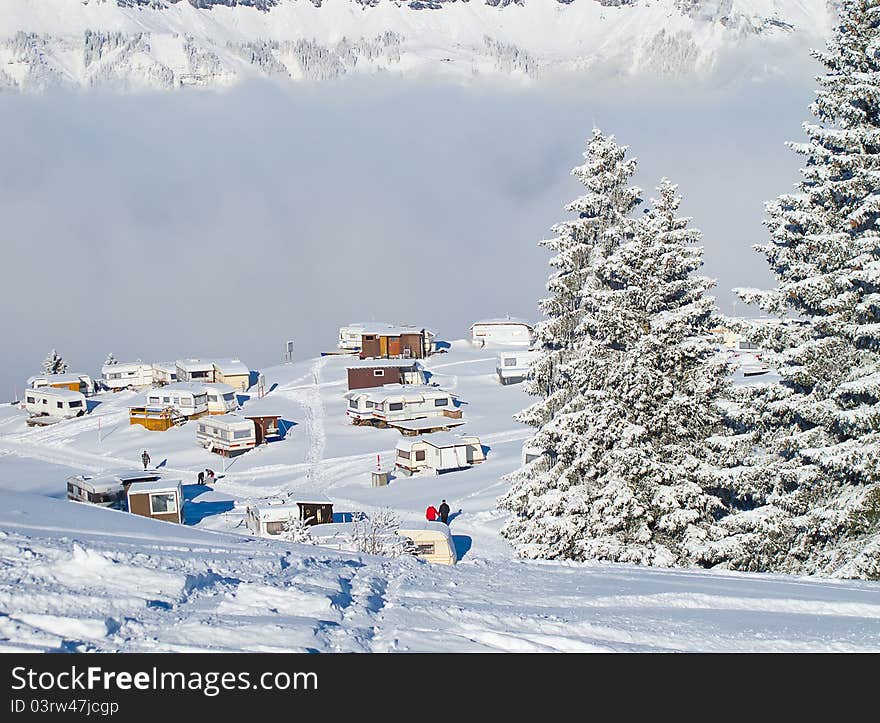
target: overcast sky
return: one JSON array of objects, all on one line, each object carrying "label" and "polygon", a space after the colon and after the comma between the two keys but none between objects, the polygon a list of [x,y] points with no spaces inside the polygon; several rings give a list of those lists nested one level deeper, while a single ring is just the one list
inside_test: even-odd
[{"label": "overcast sky", "polygon": [[536,246],[583,188],[570,175],[595,124],[618,137],[640,161],[638,183],[651,190],[663,174],[680,184],[684,211],[704,233],[706,273],[718,279],[717,295],[723,312],[745,312],[733,304],[732,286],[771,284],[762,259],[750,246],[765,241],[762,203],[794,185],[800,161],[783,143],[799,139],[812,95],[811,67],[801,77],[711,92],[672,86],[506,89],[421,86],[415,82],[349,81],[312,88],[257,85],[222,93],[185,92],[134,96],[74,95],[0,96],[0,337],[3,341],[0,399],[8,399],[54,346],[74,369],[96,374],[103,359],[111,350],[118,359],[169,360],[186,356],[238,356],[256,369],[281,361],[284,340],[294,339],[297,359],[334,347],[338,326],[356,320],[404,321],[433,327],[443,339],[463,338],[475,318],[508,314],[535,319],[548,273],[547,253]]}]

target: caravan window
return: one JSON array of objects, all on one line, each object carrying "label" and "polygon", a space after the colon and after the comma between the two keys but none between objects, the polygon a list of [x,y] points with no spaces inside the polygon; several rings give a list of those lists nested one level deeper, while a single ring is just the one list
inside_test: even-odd
[{"label": "caravan window", "polygon": [[397,451],[398,457],[409,460],[411,457],[410,452],[408,452],[403,450],[399,450]]},{"label": "caravan window", "polygon": [[162,398],[163,403],[170,403],[171,399],[167,396]]},{"label": "caravan window", "polygon": [[31,396],[27,396],[26,398],[26,402],[30,404],[32,404],[36,403],[35,397]]},{"label": "caravan window", "polygon": [[349,407],[355,409],[358,407],[358,400],[356,399],[351,399],[349,403]]},{"label": "caravan window", "polygon": [[399,411],[403,410],[403,406],[404,406],[403,402],[393,402],[388,405],[389,411]]},{"label": "caravan window", "polygon": [[177,513],[177,506],[176,495],[173,493],[159,493],[150,495],[150,508],[152,514]]},{"label": "caravan window", "polygon": [[71,408],[77,408],[82,407],[82,401],[80,400],[76,400],[74,401],[70,401],[67,405]]},{"label": "caravan window", "polygon": [[226,401],[234,401],[235,396],[234,392],[232,392],[224,394],[222,398]]},{"label": "caravan window", "polygon": [[203,423],[199,423],[198,426],[198,432],[203,434],[206,433],[206,425]]},{"label": "caravan window", "polygon": [[[160,400],[160,397],[156,396],[150,396],[148,400],[149,403],[154,404],[158,404]],[[165,401],[167,402],[168,400],[166,397]]]},{"label": "caravan window", "polygon": [[61,401],[57,401],[56,404],[57,408],[62,409],[63,409],[63,404]]},{"label": "caravan window", "polygon": [[267,534],[277,535],[284,531],[284,522],[266,522],[266,530]]},{"label": "caravan window", "polygon": [[218,398],[217,395],[213,395],[209,394],[207,398],[208,398],[208,401],[213,402],[218,402]]},{"label": "caravan window", "polygon": [[441,398],[439,399],[435,399],[434,404],[439,407],[440,406],[446,406],[450,403],[448,398]]},{"label": "caravan window", "polygon": [[383,369],[374,369],[373,372],[373,376],[376,377],[384,377],[385,373]]},{"label": "caravan window", "polygon": [[425,461],[426,457],[426,451],[424,450],[417,450],[415,453],[415,460],[418,461]]},{"label": "caravan window", "polygon": [[431,555],[435,554],[435,545],[432,543],[420,543],[416,545],[415,554],[418,555]]},{"label": "caravan window", "polygon": [[251,432],[248,430],[241,430],[237,431],[234,431],[233,436],[234,439],[246,439],[252,436]]},{"label": "caravan window", "polygon": [[504,361],[504,366],[507,367],[513,367],[517,365],[517,361],[515,357],[509,357],[511,358],[506,358]]}]

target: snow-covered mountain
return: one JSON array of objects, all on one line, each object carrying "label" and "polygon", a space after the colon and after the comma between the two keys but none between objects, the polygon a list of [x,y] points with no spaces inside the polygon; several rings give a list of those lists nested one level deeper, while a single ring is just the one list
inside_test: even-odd
[{"label": "snow-covered mountain", "polygon": [[190,85],[225,86],[253,76],[315,82],[352,74],[439,75],[465,79],[489,75],[525,81],[571,73],[657,77],[704,76],[725,63],[750,76],[774,74],[793,53],[804,59],[803,48],[821,44],[835,18],[831,0],[408,0],[3,0],[0,16],[0,87],[31,91],[63,86],[171,89]]}]

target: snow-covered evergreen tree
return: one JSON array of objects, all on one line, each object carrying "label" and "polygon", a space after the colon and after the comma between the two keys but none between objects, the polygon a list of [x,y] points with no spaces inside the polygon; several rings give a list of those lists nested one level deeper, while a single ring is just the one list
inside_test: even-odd
[{"label": "snow-covered evergreen tree", "polygon": [[66,373],[68,366],[67,364],[54,348],[52,349],[43,362],[41,367],[44,374],[53,375],[62,374]]},{"label": "snow-covered evergreen tree", "polygon": [[706,440],[723,429],[720,404],[727,386],[726,366],[708,332],[718,320],[714,300],[705,294],[714,282],[691,274],[703,264],[699,232],[677,215],[680,202],[675,186],[664,179],[651,209],[641,220],[623,215],[603,233],[606,242],[584,257],[579,309],[582,317],[574,330],[575,347],[567,362],[568,401],[541,425],[532,442],[544,454],[511,476],[512,488],[500,503],[517,514],[502,531],[522,556],[555,559],[602,559],[660,565],[692,564],[726,510],[714,491],[718,481],[716,469],[706,461]]},{"label": "snow-covered evergreen tree", "polygon": [[307,544],[314,544],[315,540],[311,537],[308,526],[305,521],[301,519],[298,513],[292,512],[283,524],[283,530],[279,537],[284,540],[292,542]]},{"label": "snow-covered evergreen tree", "polygon": [[813,54],[825,67],[818,94],[810,109],[818,122],[804,124],[808,142],[789,145],[806,160],[796,192],[782,195],[767,206],[770,243],[759,246],[779,284],[770,291],[740,290],[740,297],[774,315],[792,317],[798,321],[766,326],[775,336],[756,339],[776,352],[772,361],[782,378],[781,385],[763,385],[753,401],[758,410],[750,416],[755,446],[736,482],[745,510],[725,521],[737,539],[722,546],[717,558],[736,568],[880,578],[880,282],[880,2],[876,0],[843,0],[839,25],[825,52]]},{"label": "snow-covered evergreen tree", "polygon": [[107,354],[107,356],[104,362],[104,366],[108,366],[117,364],[118,362],[112,352]]}]

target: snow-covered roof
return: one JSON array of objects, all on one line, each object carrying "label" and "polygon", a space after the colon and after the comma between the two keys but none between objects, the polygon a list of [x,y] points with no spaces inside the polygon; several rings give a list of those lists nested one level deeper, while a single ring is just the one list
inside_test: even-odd
[{"label": "snow-covered roof", "polygon": [[176,372],[176,362],[154,362],[152,365],[154,369],[169,372]]},{"label": "snow-covered roof", "polygon": [[439,427],[456,427],[464,424],[465,420],[446,417],[439,415],[432,417],[414,420],[398,421],[388,422],[389,426],[410,431],[419,431],[438,428]]},{"label": "snow-covered roof", "polygon": [[530,330],[533,329],[533,325],[528,321],[523,319],[512,317],[507,317],[505,318],[489,318],[476,321],[470,326],[471,330],[474,326],[483,325],[522,325],[527,326]]},{"label": "snow-covered roof", "polygon": [[45,380],[50,384],[65,383],[78,383],[84,379],[90,380],[91,378],[88,374],[82,373],[71,373],[69,372],[62,374],[36,375],[28,378],[27,383],[31,385],[34,381]]},{"label": "snow-covered roof", "polygon": [[27,389],[25,393],[33,393],[50,395],[56,398],[70,401],[79,400],[84,400],[85,398],[83,394],[77,391],[48,387],[43,387],[38,389]]},{"label": "snow-covered roof", "polygon": [[108,373],[114,371],[118,372],[125,371],[136,371],[145,367],[152,369],[154,365],[150,363],[139,361],[133,362],[117,362],[113,364],[106,364],[102,365],[101,370],[102,374]]},{"label": "snow-covered roof", "polygon": [[230,385],[223,383],[208,383],[203,385],[206,391],[210,391],[215,390],[221,394],[235,393],[236,389]]},{"label": "snow-covered roof", "polygon": [[140,469],[133,468],[127,470],[115,471],[108,474],[118,479],[123,482],[134,482],[150,477],[155,481],[162,477],[161,473],[157,471],[147,471]]},{"label": "snow-covered roof", "polygon": [[198,382],[178,382],[150,391],[149,395],[167,395],[168,392],[186,392],[197,395],[206,394],[208,390],[206,385]]},{"label": "snow-covered roof", "polygon": [[372,401],[382,401],[392,397],[403,397],[409,399],[420,397],[436,398],[444,396],[455,397],[455,395],[441,388],[428,385],[412,385],[390,384],[385,386],[352,391],[346,394],[346,398],[352,398],[356,396],[366,396]]},{"label": "snow-covered roof", "polygon": [[253,430],[253,421],[241,416],[234,414],[224,414],[222,415],[215,415],[204,417],[199,420],[199,423],[210,424],[218,424],[221,426],[233,427],[231,426],[247,424]]},{"label": "snow-covered roof", "polygon": [[175,361],[176,366],[183,370],[188,372],[203,371],[213,371],[214,361],[207,360],[203,360],[196,358],[189,358]]},{"label": "snow-covered roof", "polygon": [[364,326],[362,333],[365,334],[383,336],[395,336],[403,334],[417,334],[430,333],[426,328],[407,325],[379,325],[371,324]]},{"label": "snow-covered roof", "polygon": [[402,523],[397,532],[401,535],[405,535],[410,532],[424,532],[426,531],[438,533],[447,538],[451,538],[451,534],[449,526],[442,522],[423,520],[414,523]]},{"label": "snow-covered roof", "polygon": [[366,359],[350,364],[345,368],[350,369],[390,367],[395,368],[411,368],[420,366],[415,360],[407,359]]},{"label": "snow-covered roof", "polygon": [[271,498],[252,503],[247,506],[247,513],[263,521],[282,521],[288,519],[291,514],[298,515],[299,511],[298,507],[290,500],[278,498]]},{"label": "snow-covered roof", "polygon": [[290,494],[290,499],[297,503],[308,504],[319,504],[324,505],[333,503],[327,496],[320,492],[312,490],[293,490]]},{"label": "snow-covered roof", "polygon": [[250,375],[250,368],[238,358],[222,358],[220,359],[214,359],[213,363],[220,371],[223,375]]},{"label": "snow-covered roof", "polygon": [[66,478],[70,482],[86,488],[98,494],[110,492],[117,492],[123,490],[123,484],[118,478],[112,475],[104,475],[96,477],[92,477],[85,475],[77,475]]},{"label": "snow-covered roof", "polygon": [[[473,436],[466,437],[448,432],[437,432],[415,437],[411,437],[402,439],[397,443],[396,448],[405,451],[410,451],[413,445],[423,442],[435,447],[436,448],[444,448],[469,445],[480,442],[478,438]],[[432,419],[432,426],[436,426],[436,422]]]},{"label": "snow-covered roof", "polygon": [[128,492],[129,495],[150,492],[176,492],[180,493],[181,489],[181,480],[160,480],[152,482],[136,482],[131,485]]},{"label": "snow-covered roof", "polygon": [[498,355],[498,360],[502,361],[507,358],[514,358],[518,360],[522,360],[526,363],[531,363],[542,355],[540,350],[522,350],[520,351],[512,351],[500,352]]}]

